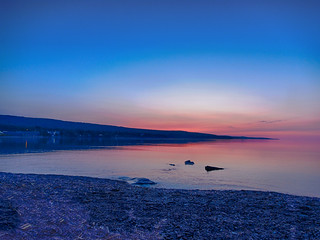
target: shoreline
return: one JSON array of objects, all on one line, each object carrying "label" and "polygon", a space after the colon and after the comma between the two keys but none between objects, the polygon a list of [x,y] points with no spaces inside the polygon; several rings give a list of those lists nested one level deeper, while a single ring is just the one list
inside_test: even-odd
[{"label": "shoreline", "polygon": [[199,239],[275,239],[293,238],[301,239],[320,239],[320,198],[290,195],[281,193],[243,190],[192,190],[149,188],[133,186],[121,181],[98,178],[75,176],[31,174],[17,174],[0,172],[0,239],[7,239],[62,239]]}]

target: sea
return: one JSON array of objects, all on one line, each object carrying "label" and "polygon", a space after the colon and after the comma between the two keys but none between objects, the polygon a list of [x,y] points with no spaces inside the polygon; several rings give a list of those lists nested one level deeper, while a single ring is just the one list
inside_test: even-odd
[{"label": "sea", "polygon": [[[272,191],[289,194],[305,196],[320,197],[320,146],[318,141],[309,141],[296,139],[258,140],[226,140],[204,141],[175,140],[171,141],[165,140],[93,139],[79,139],[48,137],[0,137],[0,172],[68,175],[75,176],[85,176],[118,180],[132,178],[147,178],[157,183],[147,187],[180,189],[225,190],[245,190]],[[211,171],[206,171],[205,166],[210,166],[223,168],[223,170]],[[194,165],[185,165],[186,160],[194,161]]]}]

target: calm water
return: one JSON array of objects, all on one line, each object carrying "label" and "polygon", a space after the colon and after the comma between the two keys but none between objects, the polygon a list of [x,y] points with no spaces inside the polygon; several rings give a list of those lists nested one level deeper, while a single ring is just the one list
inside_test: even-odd
[{"label": "calm water", "polygon": [[[134,142],[115,143],[95,142],[92,146],[86,142],[74,142],[51,139],[12,139],[0,138],[0,172],[78,175],[116,179],[121,176],[134,177],[145,177],[157,182],[156,187],[192,189],[245,189],[269,191],[274,191],[299,195],[315,196],[320,197],[320,151],[317,142],[272,140],[249,140],[201,142],[197,143],[151,143]],[[220,171],[206,172],[204,168],[207,165],[226,168]],[[184,161],[189,159],[194,161],[196,165],[190,166],[184,165]],[[170,162],[176,166],[169,166]]]}]

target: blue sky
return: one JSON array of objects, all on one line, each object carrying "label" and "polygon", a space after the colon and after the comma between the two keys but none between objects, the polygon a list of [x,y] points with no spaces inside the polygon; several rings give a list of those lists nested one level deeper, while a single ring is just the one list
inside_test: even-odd
[{"label": "blue sky", "polygon": [[[319,1],[155,1],[6,1],[0,3],[0,27],[1,31],[0,46],[0,78],[1,94],[0,114],[6,114],[53,118],[137,127],[168,129],[180,129],[213,132],[246,132],[319,131],[320,54]],[[271,122],[267,127],[259,121]]]}]

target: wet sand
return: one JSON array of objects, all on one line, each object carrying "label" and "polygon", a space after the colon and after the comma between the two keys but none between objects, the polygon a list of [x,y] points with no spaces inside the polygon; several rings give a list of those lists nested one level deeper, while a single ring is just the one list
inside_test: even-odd
[{"label": "wet sand", "polygon": [[133,186],[121,181],[84,177],[74,177],[68,176],[0,173],[0,239],[320,239],[320,198],[315,198],[289,195],[272,192],[247,191],[185,190],[161,189]]}]

